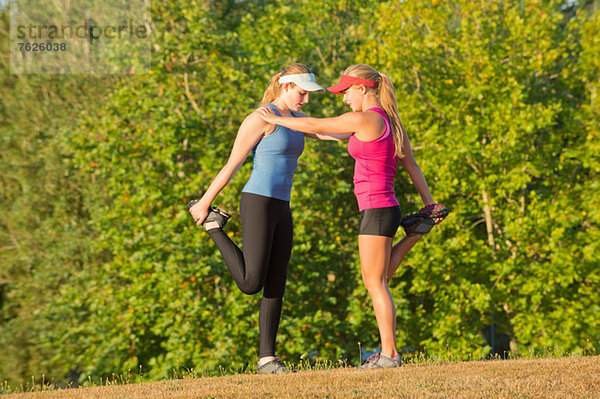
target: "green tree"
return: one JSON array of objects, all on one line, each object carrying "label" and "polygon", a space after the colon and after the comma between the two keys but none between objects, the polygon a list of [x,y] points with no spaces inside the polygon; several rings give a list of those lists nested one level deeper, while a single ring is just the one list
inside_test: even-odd
[{"label": "green tree", "polygon": [[74,76],[16,75],[9,73],[9,20],[7,10],[0,10],[0,19],[0,141],[2,150],[0,154],[0,343],[0,374],[6,381],[17,382],[30,380],[31,375],[49,374],[50,364],[59,365],[68,371],[72,366],[57,356],[53,341],[48,341],[54,333],[72,328],[69,316],[53,319],[48,316],[54,312],[53,299],[60,296],[61,287],[70,284],[72,272],[95,261],[90,246],[93,236],[86,224],[87,212],[83,205],[81,181],[70,167],[61,134],[77,126],[79,110],[97,105],[108,87],[112,84],[114,78],[96,78],[84,79]]}]

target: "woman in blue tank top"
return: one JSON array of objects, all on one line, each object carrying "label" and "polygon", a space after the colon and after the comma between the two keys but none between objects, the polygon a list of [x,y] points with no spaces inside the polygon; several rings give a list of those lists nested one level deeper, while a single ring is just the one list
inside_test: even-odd
[{"label": "woman in blue tank top", "polygon": [[[287,274],[287,269],[292,247],[293,230],[292,219],[289,203],[293,176],[297,166],[297,162],[304,149],[304,135],[282,126],[267,123],[255,111],[247,116],[240,127],[228,161],[215,178],[201,199],[190,203],[187,207],[198,225],[203,225],[220,251],[229,270],[240,290],[249,295],[264,291],[259,310],[260,352],[258,367],[259,373],[279,373],[287,371],[280,359],[275,356],[275,341],[280,318]],[[279,116],[305,117],[298,111],[308,102],[310,92],[325,90],[315,82],[314,76],[308,68],[301,64],[291,64],[272,78],[260,105],[267,105]],[[243,234],[243,251],[234,243],[222,229],[229,215],[221,209],[210,206],[217,195],[227,184],[243,163],[251,151],[253,155],[253,168],[249,179],[242,192],[240,206]]]}]

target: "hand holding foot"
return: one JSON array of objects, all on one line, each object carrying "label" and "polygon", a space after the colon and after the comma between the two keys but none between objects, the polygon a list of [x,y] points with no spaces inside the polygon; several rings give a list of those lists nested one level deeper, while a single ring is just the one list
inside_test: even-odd
[{"label": "hand holding foot", "polygon": [[401,225],[405,230],[407,236],[418,234],[426,234],[437,224],[441,223],[451,211],[448,208],[440,204],[433,203],[422,208],[417,212],[406,216],[401,220]]},{"label": "hand holding foot", "polygon": [[204,206],[197,200],[191,200],[187,205],[187,209],[192,216],[196,224],[200,226],[206,218],[209,212],[209,206]]},{"label": "hand holding foot", "polygon": [[193,200],[188,203],[187,208],[189,210],[197,225],[202,225],[207,231],[216,228],[222,228],[231,216],[231,215],[222,209],[214,206],[207,207],[203,206],[197,200]]}]

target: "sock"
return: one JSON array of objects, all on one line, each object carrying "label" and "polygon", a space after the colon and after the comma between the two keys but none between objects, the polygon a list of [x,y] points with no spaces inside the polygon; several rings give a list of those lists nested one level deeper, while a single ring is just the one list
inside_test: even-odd
[{"label": "sock", "polygon": [[207,231],[215,228],[220,228],[220,225],[215,221],[211,221],[209,222],[205,222],[203,225],[203,226]]}]

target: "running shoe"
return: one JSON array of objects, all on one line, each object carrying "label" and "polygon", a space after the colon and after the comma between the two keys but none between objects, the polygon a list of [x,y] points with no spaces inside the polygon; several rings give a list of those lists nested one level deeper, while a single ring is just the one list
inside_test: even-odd
[{"label": "running shoe", "polygon": [[431,229],[435,226],[435,222],[431,219],[427,218],[423,218],[419,221],[412,225],[407,228],[405,228],[405,232],[409,235],[422,234],[426,234],[431,231]]},{"label": "running shoe", "polygon": [[276,357],[276,358],[268,362],[261,366],[257,364],[257,370],[259,374],[273,374],[288,373],[291,371],[286,368],[284,364],[280,358]]},{"label": "running shoe", "polygon": [[360,365],[362,366],[357,366],[358,369],[365,369],[374,368],[376,364],[381,356],[381,352],[378,352],[368,357],[364,364]]},{"label": "running shoe", "polygon": [[[231,215],[222,209],[217,207],[212,206],[209,208],[209,212],[202,225],[206,230],[210,230],[216,228],[223,228]],[[188,210],[199,201],[197,200],[191,200],[187,205],[187,210]]]},{"label": "running shoe", "polygon": [[431,204],[424,207],[419,210],[419,214],[428,217],[432,219],[443,219],[447,217],[450,212],[448,208],[440,204],[434,203],[436,204]]},{"label": "running shoe", "polygon": [[427,234],[435,226],[436,222],[441,223],[448,215],[450,211],[448,208],[440,204],[431,204],[421,208],[418,212],[410,214],[404,217],[401,222],[401,225],[404,229],[407,236],[418,234]]},{"label": "running shoe", "polygon": [[362,365],[357,368],[363,369],[380,368],[390,368],[401,367],[402,361],[400,354],[397,354],[395,358],[390,358],[385,356],[380,353],[376,353],[367,359],[367,361]]},{"label": "running shoe", "polygon": [[232,216],[222,209],[217,207],[211,206],[208,215],[204,221],[202,225],[207,231],[216,228],[223,228],[228,220]]},{"label": "running shoe", "polygon": [[380,356],[378,360],[375,364],[375,368],[391,368],[400,367],[402,364],[402,359],[399,353],[394,358],[390,358],[383,355]]}]

